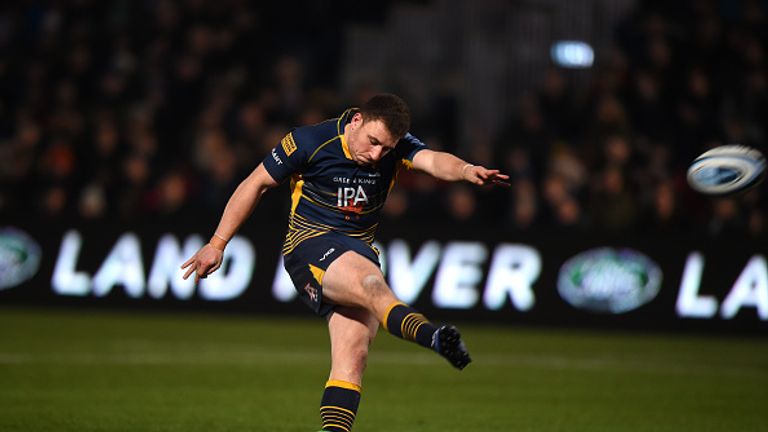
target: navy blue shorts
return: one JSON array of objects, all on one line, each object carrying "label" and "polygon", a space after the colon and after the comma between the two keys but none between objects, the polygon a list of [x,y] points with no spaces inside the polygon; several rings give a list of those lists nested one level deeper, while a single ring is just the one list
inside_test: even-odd
[{"label": "navy blue shorts", "polygon": [[303,241],[289,254],[284,256],[284,265],[302,301],[307,305],[317,314],[324,317],[333,311],[335,305],[324,301],[321,281],[325,271],[333,261],[347,251],[354,251],[369,259],[379,267],[378,251],[364,241],[337,233],[331,232],[317,237],[311,238]]}]

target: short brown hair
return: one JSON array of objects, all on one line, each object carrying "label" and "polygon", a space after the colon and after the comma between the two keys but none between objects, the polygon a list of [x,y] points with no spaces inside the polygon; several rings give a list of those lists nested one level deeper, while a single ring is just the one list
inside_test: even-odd
[{"label": "short brown hair", "polygon": [[402,138],[410,130],[410,109],[404,100],[394,94],[382,93],[374,96],[369,99],[360,110],[364,121],[371,120],[381,120],[392,135],[398,138]]}]

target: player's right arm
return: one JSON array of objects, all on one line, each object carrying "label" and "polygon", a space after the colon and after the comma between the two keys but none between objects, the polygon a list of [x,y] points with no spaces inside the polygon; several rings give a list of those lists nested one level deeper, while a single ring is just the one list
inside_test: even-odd
[{"label": "player's right arm", "polygon": [[309,141],[305,135],[306,128],[300,128],[287,134],[254,171],[244,180],[240,184],[230,198],[226,206],[217,228],[209,242],[205,245],[192,257],[182,265],[182,269],[187,269],[182,278],[186,279],[194,272],[198,281],[217,270],[222,264],[224,247],[254,210],[262,196],[266,191],[282,182],[295,173],[301,170],[307,160],[308,148],[304,143]]},{"label": "player's right arm", "polygon": [[267,171],[262,163],[245,179],[241,182],[229,199],[217,228],[209,242],[205,245],[193,256],[182,265],[182,269],[188,269],[182,278],[186,279],[194,272],[196,276],[196,282],[217,270],[221,266],[223,259],[223,252],[226,245],[244,222],[251,214],[266,191],[278,184]]}]

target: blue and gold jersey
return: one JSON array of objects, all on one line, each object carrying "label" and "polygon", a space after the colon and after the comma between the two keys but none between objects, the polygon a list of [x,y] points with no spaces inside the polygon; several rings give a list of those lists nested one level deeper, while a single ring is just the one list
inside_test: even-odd
[{"label": "blue and gold jersey", "polygon": [[380,217],[380,212],[390,191],[394,185],[399,169],[412,167],[413,158],[418,151],[426,148],[424,144],[409,133],[375,165],[362,166],[352,160],[347,144],[343,136],[345,127],[356,111],[350,108],[337,118],[314,125],[295,128],[273,149],[263,162],[265,168],[275,181],[281,183],[289,178],[291,182],[291,207],[288,230],[282,254],[290,254],[302,241],[330,232],[334,232],[363,240],[370,245],[373,241]]}]

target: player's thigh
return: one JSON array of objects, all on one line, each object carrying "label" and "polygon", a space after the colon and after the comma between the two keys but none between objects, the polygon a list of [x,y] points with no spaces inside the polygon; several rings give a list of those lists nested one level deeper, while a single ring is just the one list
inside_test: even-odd
[{"label": "player's thigh", "polygon": [[396,300],[392,292],[387,284],[379,267],[368,259],[353,251],[347,251],[331,263],[325,273],[323,280],[323,292],[326,298],[339,305],[362,307],[376,314]]}]

